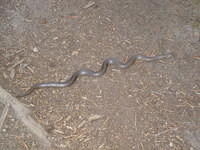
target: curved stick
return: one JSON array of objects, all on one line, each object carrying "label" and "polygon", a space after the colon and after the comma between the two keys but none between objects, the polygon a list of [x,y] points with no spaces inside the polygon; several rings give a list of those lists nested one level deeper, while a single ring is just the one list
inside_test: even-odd
[{"label": "curved stick", "polygon": [[168,53],[168,54],[159,55],[157,56],[151,57],[140,55],[136,55],[129,58],[127,62],[124,63],[119,61],[118,59],[114,58],[109,58],[103,61],[103,63],[99,71],[93,71],[89,69],[81,69],[73,74],[70,78],[63,82],[55,82],[41,83],[33,85],[32,87],[23,94],[17,95],[17,97],[22,97],[26,96],[30,94],[36,89],[52,87],[68,87],[72,85],[77,79],[80,76],[90,76],[97,77],[101,76],[105,74],[109,65],[113,65],[121,69],[129,68],[132,65],[138,60],[147,61],[147,62],[152,61],[159,60],[172,57],[173,55],[172,53]]}]

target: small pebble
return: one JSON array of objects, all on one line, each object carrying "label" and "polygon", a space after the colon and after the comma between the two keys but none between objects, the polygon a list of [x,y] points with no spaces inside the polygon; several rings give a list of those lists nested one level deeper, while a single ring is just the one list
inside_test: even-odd
[{"label": "small pebble", "polygon": [[73,51],[72,54],[72,56],[76,56],[80,53],[77,51]]},{"label": "small pebble", "polygon": [[6,129],[2,129],[3,132],[6,132]]},{"label": "small pebble", "polygon": [[190,147],[190,150],[194,150],[194,148],[192,147]]},{"label": "small pebble", "polygon": [[89,99],[88,98],[84,96],[80,97],[85,100]]},{"label": "small pebble", "polygon": [[173,147],[173,143],[171,141],[169,145],[171,147]]},{"label": "small pebble", "polygon": [[37,47],[34,47],[33,50],[33,52],[38,53],[36,52],[40,52],[39,51]]}]

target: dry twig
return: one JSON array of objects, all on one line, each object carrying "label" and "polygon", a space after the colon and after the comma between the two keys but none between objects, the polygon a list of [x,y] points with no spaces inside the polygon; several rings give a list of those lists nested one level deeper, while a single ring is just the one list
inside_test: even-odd
[{"label": "dry twig", "polygon": [[2,127],[7,115],[9,108],[9,104],[6,104],[2,113],[0,120],[0,131]]}]

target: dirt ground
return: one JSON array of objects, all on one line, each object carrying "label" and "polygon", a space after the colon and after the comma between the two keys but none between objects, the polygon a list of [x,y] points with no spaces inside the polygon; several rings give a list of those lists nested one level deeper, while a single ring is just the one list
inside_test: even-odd
[{"label": "dirt ground", "polygon": [[[81,77],[73,86],[61,89],[53,88],[38,90],[26,97],[18,99],[32,111],[32,116],[49,134],[48,138],[52,144],[50,149],[79,150],[200,150],[200,140],[200,0],[106,0],[102,1],[74,0],[18,0],[14,1],[8,0],[1,0],[0,5],[0,85],[12,94],[22,93],[35,83],[54,81],[62,81],[70,76],[74,72],[81,68],[99,69],[104,59],[111,57],[115,57],[123,61],[132,55],[139,54],[150,56],[171,52],[176,54],[175,58],[148,63],[139,62],[126,70],[121,70],[111,67],[105,75],[99,78]],[[27,130],[24,126],[15,116],[14,110],[10,109],[0,133],[0,150],[28,150],[45,149],[35,136]],[[0,114],[5,106],[0,103]]]}]

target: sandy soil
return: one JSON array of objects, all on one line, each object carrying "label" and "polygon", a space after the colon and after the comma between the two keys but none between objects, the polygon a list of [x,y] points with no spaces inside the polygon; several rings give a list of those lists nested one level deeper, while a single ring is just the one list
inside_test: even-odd
[{"label": "sandy soil", "polygon": [[[200,149],[200,49],[200,0],[107,0],[103,1],[73,0],[20,0],[12,1],[0,1],[0,85],[14,95],[23,92],[35,83],[54,81],[61,81],[68,78],[73,72],[81,68],[87,68],[98,70],[103,60],[109,57],[115,57],[123,61],[132,55],[139,54],[150,56],[171,52],[176,54],[176,58],[160,61],[147,63],[139,62],[127,70],[121,70],[111,67],[103,77],[98,78],[82,77],[70,88],[57,89],[53,88],[37,90],[30,95],[19,100],[32,110],[32,116],[49,134],[49,139],[52,144],[51,149],[78,150],[195,150]],[[11,108],[0,132],[0,150],[28,150],[45,149],[34,135],[28,131],[20,121],[16,118]],[[0,113],[2,113],[4,105],[0,103]]]}]

